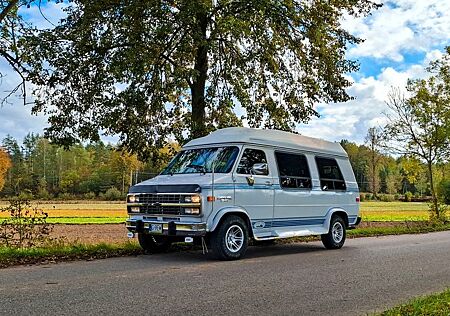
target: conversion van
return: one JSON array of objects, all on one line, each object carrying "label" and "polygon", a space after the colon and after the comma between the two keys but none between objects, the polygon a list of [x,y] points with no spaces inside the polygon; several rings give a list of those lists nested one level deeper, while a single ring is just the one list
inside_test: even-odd
[{"label": "conversion van", "polygon": [[228,260],[241,258],[246,252],[249,240],[264,241],[297,236],[320,235],[326,249],[337,249],[343,247],[346,237],[346,230],[353,228],[360,223],[359,210],[359,190],[347,155],[340,144],[281,131],[244,128],[225,128],[214,132],[207,136],[189,141],[157,177],[132,186],[127,197],[127,209],[129,217],[126,223],[129,237],[137,235],[140,246],[150,252],[165,251],[173,241],[195,242],[202,245],[220,259]]}]

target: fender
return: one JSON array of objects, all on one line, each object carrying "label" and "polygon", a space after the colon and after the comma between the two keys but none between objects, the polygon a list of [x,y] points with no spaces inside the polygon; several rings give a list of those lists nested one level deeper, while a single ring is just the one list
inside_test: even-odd
[{"label": "fender", "polygon": [[[245,209],[242,208],[237,206],[227,206],[222,208],[211,214],[210,215],[207,220],[207,231],[211,232],[214,231],[219,223],[223,216],[230,213],[239,213],[244,215],[248,220],[250,223],[250,218],[248,214]],[[249,227],[249,234],[252,235],[253,233],[253,229],[250,224]]]},{"label": "fender", "polygon": [[[333,215],[334,214],[337,212],[342,212],[346,214],[348,219],[348,215],[347,211],[342,208],[336,207],[332,207],[334,208],[330,208],[327,213],[326,216],[324,223],[324,228],[326,228],[328,232],[330,227],[330,222]],[[348,223],[347,224],[348,226]]]}]

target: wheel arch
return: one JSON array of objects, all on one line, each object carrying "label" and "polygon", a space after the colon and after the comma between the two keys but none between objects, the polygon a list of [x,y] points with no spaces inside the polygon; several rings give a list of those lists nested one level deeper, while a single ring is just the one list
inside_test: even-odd
[{"label": "wheel arch", "polygon": [[242,218],[247,225],[249,237],[253,237],[253,229],[252,227],[250,218],[248,214],[245,209],[238,207],[226,207],[221,209],[214,215],[215,216],[210,217],[211,221],[208,225],[210,227],[209,231],[212,232],[217,228],[224,219],[226,217],[232,215],[238,216],[238,217]]},{"label": "wheel arch", "polygon": [[349,220],[347,212],[342,208],[332,208],[328,211],[324,225],[329,231],[331,220],[333,217],[334,216],[340,216],[344,220],[346,228],[350,227],[349,226]]}]

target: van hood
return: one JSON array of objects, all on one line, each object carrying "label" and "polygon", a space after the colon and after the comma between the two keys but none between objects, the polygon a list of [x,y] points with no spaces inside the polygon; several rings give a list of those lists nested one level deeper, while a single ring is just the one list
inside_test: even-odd
[{"label": "van hood", "polygon": [[[197,193],[201,192],[202,187],[211,186],[212,180],[212,174],[197,174],[162,175],[158,175],[157,177],[141,182],[129,188],[129,193]],[[214,179],[214,183],[223,183],[226,178],[229,178],[229,175],[219,174],[215,174]]]}]

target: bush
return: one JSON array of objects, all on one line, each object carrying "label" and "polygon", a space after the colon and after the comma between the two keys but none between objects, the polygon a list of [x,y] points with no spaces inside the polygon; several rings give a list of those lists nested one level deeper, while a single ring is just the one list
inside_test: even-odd
[{"label": "bush", "polygon": [[366,193],[366,197],[365,195],[366,200],[372,200],[373,198],[372,194],[368,193]]},{"label": "bush", "polygon": [[442,181],[441,181],[438,188],[438,193],[439,197],[443,203],[448,204],[450,204],[450,179],[446,179]]},{"label": "bush", "polygon": [[3,208],[0,208],[0,212],[6,212],[10,216],[5,218],[0,222],[0,246],[4,246],[12,248],[28,248],[36,246],[41,246],[51,240],[49,236],[52,230],[53,226],[47,223],[46,220],[49,215],[42,210],[32,206],[29,200],[25,200],[18,198],[9,201],[9,205]]},{"label": "bush", "polygon": [[21,200],[33,200],[34,198],[33,194],[29,191],[27,190],[28,191],[23,191],[18,195],[18,199]]},{"label": "bush", "polygon": [[391,202],[395,201],[395,199],[393,195],[389,194],[383,194],[379,196],[380,200],[384,202]]},{"label": "bush", "polygon": [[360,193],[360,202],[364,202],[366,199],[366,194],[364,193]]},{"label": "bush", "polygon": [[109,189],[108,189],[103,196],[104,198],[105,199],[111,201],[120,200],[124,199],[124,194],[121,193],[117,188],[113,187]]},{"label": "bush", "polygon": [[394,193],[394,199],[395,201],[399,201],[400,200],[400,196],[397,192],[395,195]]},{"label": "bush", "polygon": [[59,199],[62,200],[76,200],[77,198],[74,194],[68,193],[60,193],[58,196]]},{"label": "bush", "polygon": [[406,202],[411,202],[413,195],[411,192],[407,191],[404,196],[405,203]]},{"label": "bush", "polygon": [[84,194],[84,199],[93,200],[96,198],[96,194],[93,192],[89,192]]}]

